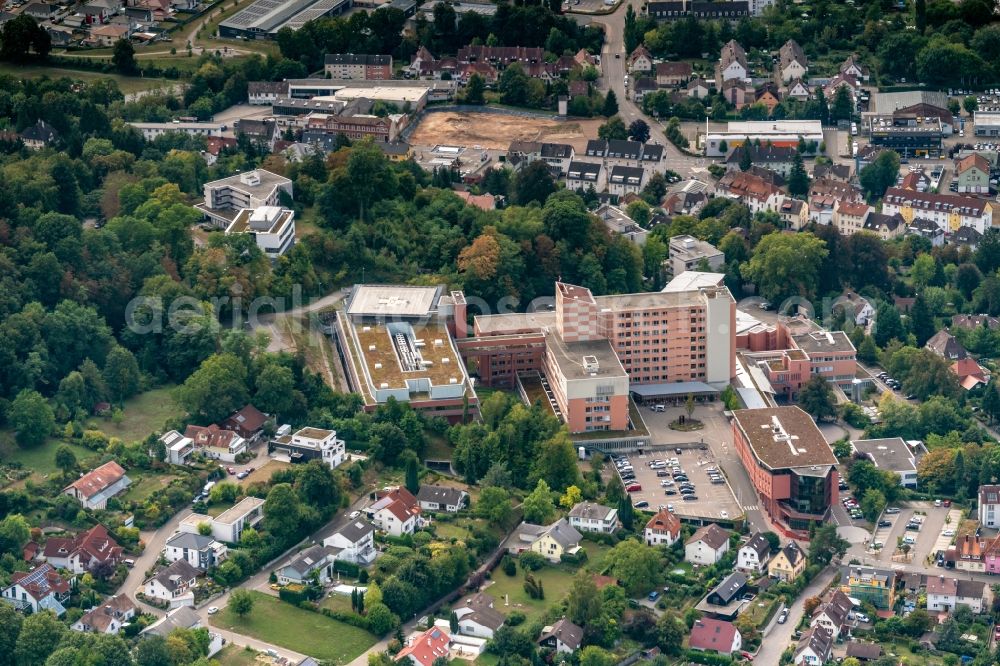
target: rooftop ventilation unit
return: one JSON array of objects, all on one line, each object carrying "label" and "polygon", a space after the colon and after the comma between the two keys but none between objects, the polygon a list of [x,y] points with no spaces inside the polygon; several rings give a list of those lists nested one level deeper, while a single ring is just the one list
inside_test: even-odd
[{"label": "rooftop ventilation unit", "polygon": [[255,186],[259,185],[261,181],[260,176],[257,171],[251,171],[240,175],[240,182],[246,185],[251,186]]},{"label": "rooftop ventilation unit", "polygon": [[368,350],[371,352],[377,351],[376,350],[376,345],[372,344],[368,346]]},{"label": "rooftop ventilation unit", "polygon": [[596,356],[590,355],[584,356],[582,362],[584,370],[590,373],[596,373],[599,369],[599,363]]}]

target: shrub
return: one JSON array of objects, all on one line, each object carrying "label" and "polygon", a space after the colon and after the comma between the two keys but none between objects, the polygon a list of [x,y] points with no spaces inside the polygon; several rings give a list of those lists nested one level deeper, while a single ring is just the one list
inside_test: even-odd
[{"label": "shrub", "polygon": [[279,589],[279,598],[283,601],[297,606],[308,600],[308,595],[306,590],[303,586],[297,585],[289,585]]},{"label": "shrub", "polygon": [[523,571],[536,571],[545,566],[546,562],[545,558],[539,554],[531,551],[527,551],[522,553],[518,556],[518,560]]}]

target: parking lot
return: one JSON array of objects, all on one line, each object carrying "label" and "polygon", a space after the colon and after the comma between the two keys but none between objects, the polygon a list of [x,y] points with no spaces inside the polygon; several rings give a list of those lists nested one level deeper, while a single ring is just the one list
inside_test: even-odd
[{"label": "parking lot", "polygon": [[[908,506],[900,504],[896,506],[901,510],[898,514],[884,513],[880,519],[890,521],[892,526],[876,527],[872,536],[866,544],[858,544],[851,548],[850,554],[861,556],[867,565],[888,565],[894,562],[893,555],[902,556],[897,549],[897,544],[900,538],[913,537],[908,560],[915,564],[923,563],[927,557],[947,548],[954,539],[953,535],[944,536],[943,531],[957,529],[958,519],[957,514],[951,516],[951,523],[946,524],[946,518],[952,510],[942,507],[935,507],[925,501]],[[907,529],[907,525],[916,514],[922,520],[918,530]],[[875,543],[881,543],[882,547],[878,550],[874,548]]]},{"label": "parking lot", "polygon": [[[672,449],[630,454],[625,456],[631,465],[635,477],[634,481],[623,479],[623,484],[626,488],[633,484],[641,485],[641,489],[629,493],[634,504],[648,502],[647,510],[654,511],[672,506],[675,514],[682,518],[728,521],[738,519],[743,514],[723,474],[721,483],[713,483],[709,476],[709,469],[719,470],[708,449],[704,451],[696,448],[676,450]],[[654,461],[669,461],[675,458],[684,475],[675,481],[669,463],[666,468],[656,469],[649,466]],[[685,476],[694,487],[696,500],[685,500],[679,490]]]}]

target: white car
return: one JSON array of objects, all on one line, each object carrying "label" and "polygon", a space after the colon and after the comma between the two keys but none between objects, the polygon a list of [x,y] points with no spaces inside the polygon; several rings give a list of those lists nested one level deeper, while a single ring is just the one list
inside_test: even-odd
[{"label": "white car", "polygon": [[870,620],[867,615],[862,613],[857,613],[856,616],[857,621],[862,623],[866,623],[870,622]]},{"label": "white car", "polygon": [[942,536],[950,537],[955,535],[956,533],[954,529],[947,529],[942,532]]},{"label": "white car", "polygon": [[212,606],[207,609],[208,616],[209,615],[214,615],[218,613],[220,609],[218,607]]},{"label": "white car", "polygon": [[349,514],[349,519],[353,520],[357,518],[360,514],[360,511],[356,510]]},{"label": "white car", "polygon": [[730,514],[726,511],[724,510],[720,512],[720,518],[724,519],[728,519]]}]

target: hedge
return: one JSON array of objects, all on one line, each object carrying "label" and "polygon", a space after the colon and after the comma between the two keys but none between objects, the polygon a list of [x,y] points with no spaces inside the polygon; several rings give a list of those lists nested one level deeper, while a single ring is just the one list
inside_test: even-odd
[{"label": "hedge", "polygon": [[729,656],[716,653],[712,653],[695,650],[688,650],[685,654],[687,660],[697,663],[713,665],[728,665],[733,663],[733,659]]},{"label": "hedge", "polygon": [[354,563],[339,560],[335,560],[334,565],[334,570],[341,573],[346,574],[350,576],[357,577],[360,575],[360,566]]},{"label": "hedge", "polygon": [[[351,612],[341,611],[337,611],[327,608],[319,608],[319,613],[336,620],[348,624],[366,631],[370,631],[369,623],[366,617]],[[315,611],[315,605],[312,605]]]},{"label": "hedge", "polygon": [[308,600],[308,595],[305,588],[298,586],[294,587],[290,586],[286,586],[279,589],[279,598],[284,601],[293,605],[301,605],[303,602]]}]

